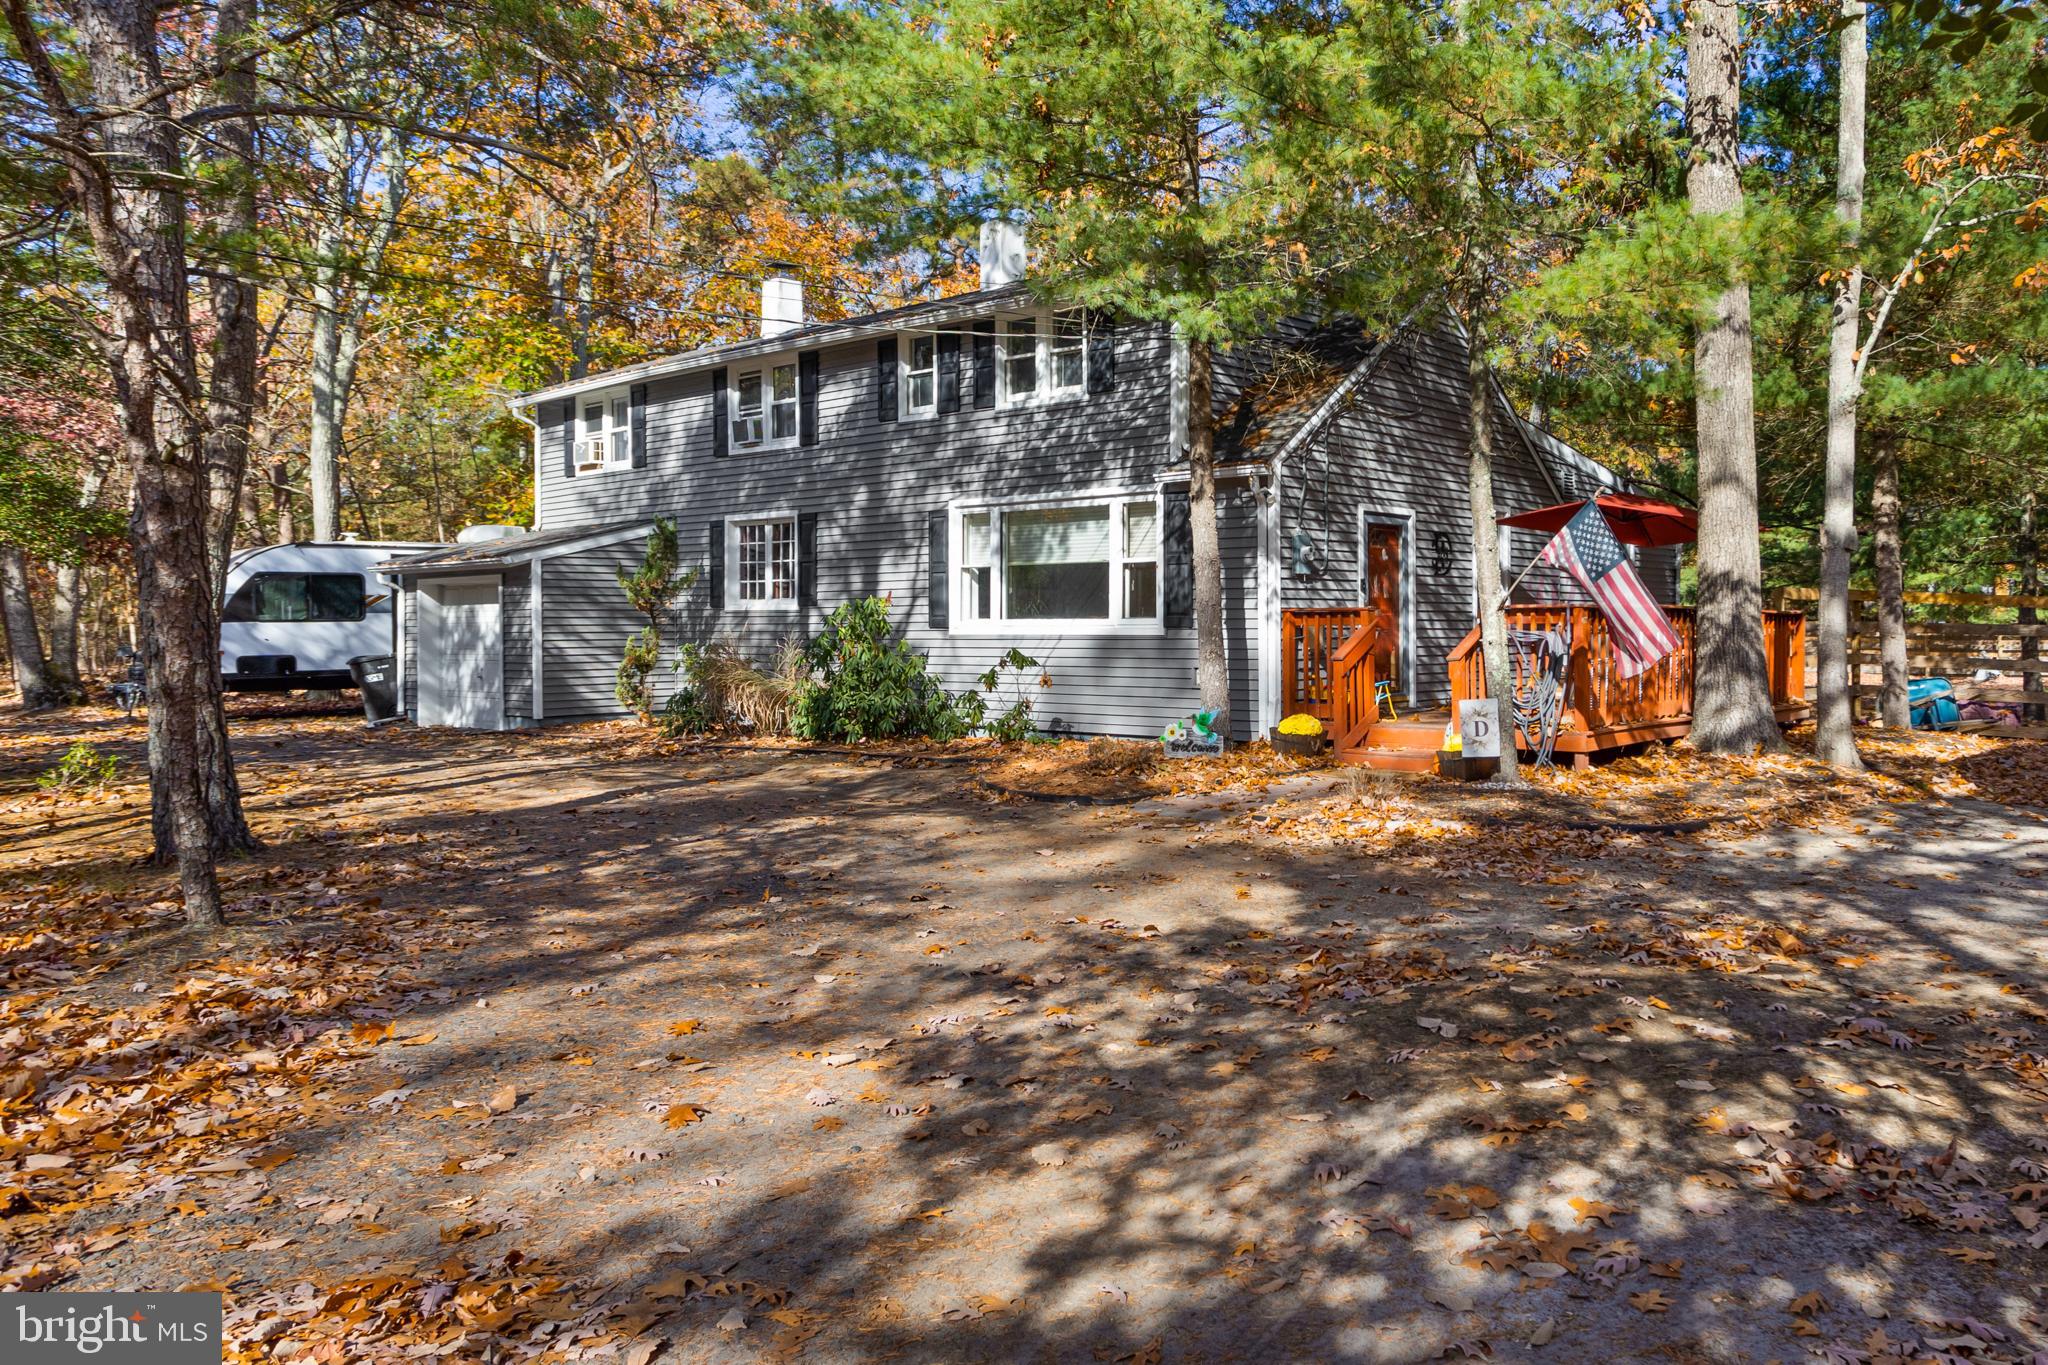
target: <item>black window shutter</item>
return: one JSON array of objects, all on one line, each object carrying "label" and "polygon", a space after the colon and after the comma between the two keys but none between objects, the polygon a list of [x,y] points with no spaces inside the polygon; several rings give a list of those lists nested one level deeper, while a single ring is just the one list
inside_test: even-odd
[{"label": "black window shutter", "polygon": [[818,441],[818,392],[820,368],[820,354],[817,350],[799,353],[798,362],[799,431],[800,446],[815,446]]},{"label": "black window shutter", "polygon": [[941,509],[928,515],[928,626],[936,630],[949,630],[949,513]]},{"label": "black window shutter", "polygon": [[958,331],[950,329],[939,333],[936,339],[937,383],[937,411],[941,413],[959,412],[961,405],[960,339]]},{"label": "black window shutter", "polygon": [[994,319],[980,319],[973,324],[972,363],[973,404],[976,409],[990,409],[996,405],[995,325]]},{"label": "black window shutter", "polygon": [[898,341],[895,336],[880,338],[877,345],[877,418],[885,423],[898,420]]},{"label": "black window shutter", "polygon": [[576,401],[572,399],[564,402],[561,406],[560,442],[562,450],[562,470],[564,478],[575,478],[576,446],[575,433]]},{"label": "black window shutter", "polygon": [[728,388],[728,371],[722,367],[714,370],[711,377],[712,391],[712,417],[713,429],[712,452],[714,457],[726,457],[729,453]]},{"label": "black window shutter", "polygon": [[808,607],[817,605],[816,576],[816,546],[818,513],[800,513],[797,519],[797,584],[799,605]]},{"label": "black window shutter", "polygon": [[1086,350],[1087,390],[1090,394],[1108,393],[1115,388],[1115,325],[1107,313],[1091,313],[1088,318],[1088,330]]},{"label": "black window shutter", "polygon": [[630,422],[631,466],[636,469],[644,469],[647,464],[646,436],[648,387],[644,384],[631,386],[630,395]]},{"label": "black window shutter", "polygon": [[724,593],[725,555],[725,523],[721,520],[709,522],[707,529],[707,582],[710,610],[717,611],[722,610]]},{"label": "black window shutter", "polygon": [[1193,627],[1194,607],[1194,575],[1189,494],[1185,491],[1168,491],[1164,497],[1164,523],[1161,540],[1164,622],[1167,629],[1186,629]]}]

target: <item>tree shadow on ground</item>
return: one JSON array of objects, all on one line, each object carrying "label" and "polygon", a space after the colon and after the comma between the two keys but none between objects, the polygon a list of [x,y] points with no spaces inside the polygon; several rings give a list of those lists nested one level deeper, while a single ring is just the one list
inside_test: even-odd
[{"label": "tree shadow on ground", "polygon": [[[433,1045],[367,1057],[355,1097],[290,1132],[280,1195],[376,1186],[410,1211],[391,1233],[367,1240],[279,1216],[303,1241],[278,1257],[216,1256],[250,1287],[361,1262],[429,1266],[448,1254],[432,1206],[468,1199],[505,1212],[501,1229],[460,1248],[473,1259],[520,1247],[628,1302],[681,1267],[787,1289],[785,1316],[722,1335],[718,1295],[650,1303],[683,1359],[775,1352],[925,1360],[1142,1358],[1153,1341],[1175,1359],[1413,1359],[1469,1342],[1516,1354],[1551,1326],[1567,1357],[1758,1359],[1799,1350],[1801,1320],[1827,1337],[1937,1336],[1965,1315],[2007,1335],[1976,1354],[2017,1354],[2033,1305],[1997,1277],[2036,1262],[2013,1216],[2043,1093],[2038,1057],[2042,840],[2005,838],[1981,813],[1852,841],[1788,834],[1742,845],[1614,843],[1583,860],[1475,876],[1234,836],[1229,820],[989,803],[952,773],[738,755],[674,766],[580,754],[564,740],[454,743],[393,734],[330,756],[336,776],[376,798],[360,816],[396,847],[447,850],[455,864],[394,891],[468,942],[425,968],[445,991],[406,1007],[406,1030],[439,1030]],[[429,1111],[509,1082],[523,1094],[511,1115]],[[444,1172],[449,1157],[504,1147],[512,1155],[482,1175]],[[361,1105],[392,1084],[418,1095],[388,1115]],[[1796,1316],[1787,1305],[1813,1289],[1832,1307]],[[1998,1257],[1998,1270],[1946,1253],[1955,1246]],[[664,1117],[682,1102],[704,1115],[677,1128]]]}]

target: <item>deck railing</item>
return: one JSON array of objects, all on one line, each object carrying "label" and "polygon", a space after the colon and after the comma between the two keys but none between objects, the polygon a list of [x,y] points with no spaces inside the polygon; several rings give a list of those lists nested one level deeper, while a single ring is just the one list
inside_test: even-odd
[{"label": "deck railing", "polygon": [[1380,621],[1376,612],[1364,607],[1339,608],[1286,610],[1282,611],[1282,702],[1284,715],[1308,713],[1321,719],[1334,743],[1344,748],[1361,742],[1376,713],[1373,651],[1378,641]]},{"label": "deck railing", "polygon": [[[1590,605],[1511,606],[1506,613],[1509,629],[1529,631],[1569,631],[1570,649],[1564,729],[1590,735],[1613,735],[1617,743],[1686,733],[1693,709],[1695,613],[1691,608],[1665,607],[1680,646],[1645,673],[1623,679],[1616,669],[1605,616]],[[1764,637],[1771,698],[1780,710],[1804,704],[1805,618],[1797,612],[1769,611],[1764,614]],[[1483,650],[1475,627],[1452,652],[1448,660],[1453,702],[1486,696]],[[1534,658],[1517,658],[1515,685],[1520,691]]]}]

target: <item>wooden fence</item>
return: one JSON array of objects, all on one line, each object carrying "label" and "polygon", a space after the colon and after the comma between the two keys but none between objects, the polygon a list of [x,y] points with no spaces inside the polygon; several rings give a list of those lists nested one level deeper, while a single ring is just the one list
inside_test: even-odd
[{"label": "wooden fence", "polygon": [[[2015,727],[1991,721],[1966,722],[1960,728],[2016,737],[2048,738],[2048,724],[2041,724],[2041,707],[2048,706],[2048,637],[2048,623],[1980,622],[1951,619],[1925,619],[1924,613],[1909,613],[1906,625],[1908,670],[1912,677],[1949,677],[1959,700],[2028,705],[2028,723]],[[1860,709],[1874,714],[1882,684],[1882,656],[1874,592],[1851,591],[1850,681]],[[2048,596],[1910,592],[1903,595],[1908,608],[1942,608],[1952,613],[2030,608],[2048,614]],[[1773,593],[1775,605],[1813,611],[1819,596],[1814,589],[1787,588]],[[1981,669],[2000,673],[1998,680],[1978,684],[1970,676]]]}]

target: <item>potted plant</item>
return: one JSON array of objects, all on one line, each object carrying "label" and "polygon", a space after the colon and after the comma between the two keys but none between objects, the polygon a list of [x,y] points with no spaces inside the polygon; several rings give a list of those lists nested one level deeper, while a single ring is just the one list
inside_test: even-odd
[{"label": "potted plant", "polygon": [[1276,752],[1295,758],[1310,758],[1320,755],[1325,748],[1327,737],[1322,723],[1314,716],[1303,713],[1284,718],[1269,737]]}]

